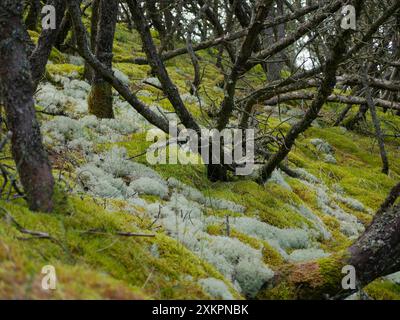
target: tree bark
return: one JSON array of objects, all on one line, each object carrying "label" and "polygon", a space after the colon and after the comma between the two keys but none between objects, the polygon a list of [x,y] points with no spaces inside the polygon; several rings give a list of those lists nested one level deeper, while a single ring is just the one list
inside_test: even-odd
[{"label": "tree bark", "polygon": [[[99,13],[100,0],[93,0],[92,5],[91,25],[90,32],[90,47],[92,52],[96,52],[96,43],[98,31]],[[90,83],[92,83],[94,74],[93,75],[93,70],[87,62],[85,60],[84,78]]]},{"label": "tree bark", "polygon": [[365,103],[361,104],[355,116],[349,119],[344,124],[345,127],[349,130],[354,130],[359,123],[366,120],[366,114],[368,110],[368,106],[365,100]]},{"label": "tree bark", "polygon": [[[262,36],[263,40],[262,47],[267,48],[276,42],[284,38],[286,34],[285,29],[285,24],[281,24],[273,28],[269,28],[264,31]],[[284,56],[284,52],[280,52],[275,58],[276,61],[266,63],[267,77],[269,81],[276,81],[281,79],[281,74],[284,64],[283,65]],[[269,13],[269,17],[272,19],[277,13],[279,16],[283,16],[283,0],[277,0],[277,8]]]},{"label": "tree bark", "polygon": [[[99,9],[99,17],[96,41],[96,56],[107,68],[112,69],[112,56],[113,44],[117,20],[118,6],[118,0],[100,0]],[[89,112],[99,118],[114,118],[113,106],[112,87],[103,77],[100,73],[94,72],[91,91],[88,100]]]},{"label": "tree bark", "polygon": [[389,194],[379,209],[376,214],[377,215],[381,214],[388,210],[388,209],[394,205],[398,197],[400,197],[400,182],[392,188]]},{"label": "tree bark", "polygon": [[53,193],[54,181],[48,159],[42,143],[41,133],[35,115],[33,95],[33,85],[31,75],[31,69],[22,35],[26,32],[22,22],[22,1],[2,1],[0,5],[0,90],[6,112],[8,125],[12,135],[12,152],[28,203],[31,210],[49,212],[53,209],[52,197]]},{"label": "tree bark", "polygon": [[155,45],[151,36],[150,30],[139,3],[139,1],[133,0],[128,0],[127,3],[132,15],[132,18],[135,24],[141,38],[144,50],[150,65],[153,71],[157,76],[162,86],[164,92],[174,109],[182,123],[186,128],[191,129],[200,134],[201,130],[193,116],[188,110],[182,100],[177,87],[172,81],[164,64],[160,56],[157,52]]},{"label": "tree bark", "polygon": [[159,2],[160,1],[152,0],[148,0],[145,2],[148,16],[151,21],[152,25],[158,33],[162,48],[167,48],[171,47],[164,42],[167,40],[167,34],[166,27],[163,22],[162,18],[163,14],[160,3],[159,5],[159,9],[157,9],[157,2]]},{"label": "tree bark", "polygon": [[61,21],[60,17],[64,16],[66,6],[64,0],[48,0],[47,3],[54,6],[56,10],[56,28],[55,30],[50,29],[46,30],[43,30],[38,40],[38,43],[36,47],[29,58],[32,70],[32,78],[34,85],[34,92],[36,89],[45,72],[46,66],[50,55],[54,45],[55,45],[60,29]]},{"label": "tree bark", "polygon": [[41,11],[41,7],[40,0],[30,0],[29,3],[29,9],[28,14],[25,20],[25,24],[28,30],[37,31],[37,26]]},{"label": "tree bark", "polygon": [[63,46],[71,29],[72,24],[71,23],[70,13],[67,11],[66,15],[63,18],[60,25],[59,30],[55,44],[55,46],[58,50],[63,51],[64,47]]},{"label": "tree bark", "polygon": [[362,77],[365,90],[367,103],[371,114],[372,119],[375,129],[376,135],[378,142],[380,153],[382,161],[382,173],[388,175],[389,171],[389,163],[385,147],[384,140],[379,118],[378,117],[376,107],[372,95],[371,90],[368,84],[368,73],[367,68],[363,77]]}]

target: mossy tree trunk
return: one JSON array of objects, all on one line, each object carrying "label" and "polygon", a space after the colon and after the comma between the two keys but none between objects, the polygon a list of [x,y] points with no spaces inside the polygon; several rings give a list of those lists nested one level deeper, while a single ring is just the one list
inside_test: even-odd
[{"label": "mossy tree trunk", "polygon": [[[112,52],[118,12],[118,0],[100,0],[99,7],[99,19],[97,29],[96,44],[96,48],[95,52],[97,59],[110,69],[112,69],[112,60],[113,56]],[[88,100],[89,112],[99,118],[114,118],[113,106],[112,87],[103,77],[100,73],[94,72],[92,82],[92,88]]]},{"label": "mossy tree trunk", "polygon": [[[399,183],[392,190],[380,209],[376,214],[372,223],[353,245],[346,250],[329,257],[310,262],[289,265],[279,272],[270,283],[266,284],[259,294],[259,298],[315,299],[328,299],[345,297],[362,288],[377,278],[391,274],[400,270],[400,205],[393,205],[400,192]],[[346,266],[354,266],[357,286],[355,290],[343,289],[342,281],[346,274],[341,271]]]},{"label": "mossy tree trunk", "polygon": [[50,212],[53,207],[52,199],[54,182],[48,158],[43,146],[39,125],[36,119],[33,96],[34,92],[30,66],[27,54],[26,45],[23,40],[26,32],[22,20],[22,1],[8,0],[0,2],[0,90],[7,117],[7,125],[12,134],[12,154],[31,210]]}]

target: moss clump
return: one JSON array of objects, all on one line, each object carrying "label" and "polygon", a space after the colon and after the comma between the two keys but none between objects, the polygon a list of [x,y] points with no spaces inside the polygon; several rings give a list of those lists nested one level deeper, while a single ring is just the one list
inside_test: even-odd
[{"label": "moss clump", "polygon": [[270,246],[267,242],[263,241],[263,246],[262,250],[263,258],[264,262],[273,269],[279,270],[280,266],[284,264],[284,261],[282,257],[274,248]]},{"label": "moss clump", "polygon": [[295,288],[291,285],[285,282],[284,282],[277,285],[272,288],[267,288],[263,290],[258,294],[257,299],[262,300],[294,300],[296,299]]},{"label": "moss clump", "polygon": [[288,181],[293,191],[297,196],[299,198],[310,207],[313,208],[317,202],[317,197],[314,191],[312,190],[300,181],[298,179],[290,178]]},{"label": "moss clump", "polygon": [[79,76],[82,77],[84,72],[84,67],[70,64],[49,64],[46,66],[46,70],[47,74],[52,75],[59,75],[68,76],[75,73]]},{"label": "moss clump", "polygon": [[244,243],[258,250],[263,248],[263,242],[257,239],[240,232],[234,229],[232,230],[231,231],[231,236],[238,239],[239,240],[243,243]]},{"label": "moss clump", "polygon": [[207,226],[206,231],[207,233],[214,236],[219,235],[223,235],[225,231],[222,225],[218,225],[212,224]]},{"label": "moss clump", "polygon": [[386,280],[380,279],[378,279],[371,283],[366,287],[365,286],[364,290],[368,295],[370,297],[376,300],[400,300],[400,285],[391,282]]},{"label": "moss clump", "polygon": [[342,267],[346,264],[347,253],[344,251],[335,255],[314,261],[282,266],[275,278],[275,282],[266,287],[259,293],[258,298],[265,299],[323,299],[337,294],[341,292]]},{"label": "moss clump", "polygon": [[116,280],[105,274],[93,271],[86,267],[65,265],[61,264],[54,264],[57,278],[57,285],[56,290],[43,290],[41,284],[43,277],[39,268],[34,272],[27,272],[26,268],[25,261],[14,260],[0,264],[0,277],[2,280],[0,287],[0,298],[7,299],[11,297],[15,299],[108,299],[125,299],[129,300],[146,299],[146,295],[138,288],[132,287],[121,281]]},{"label": "moss clump", "polygon": [[342,269],[345,264],[345,262],[348,257],[347,251],[343,251],[339,253],[326,258],[319,259],[318,262],[319,267],[321,276],[323,280],[322,291],[330,296],[331,292],[336,293],[338,286],[341,286],[341,280],[343,277]]},{"label": "moss clump", "polygon": [[64,64],[68,63],[68,61],[64,56],[58,49],[54,48],[53,48],[50,54],[49,59],[55,64]]},{"label": "moss clump", "polygon": [[321,248],[326,251],[331,252],[338,252],[344,250],[349,247],[353,242],[343,234],[340,229],[341,229],[340,222],[334,217],[326,215],[322,217],[322,220],[327,227],[333,237],[329,240],[321,243]]}]

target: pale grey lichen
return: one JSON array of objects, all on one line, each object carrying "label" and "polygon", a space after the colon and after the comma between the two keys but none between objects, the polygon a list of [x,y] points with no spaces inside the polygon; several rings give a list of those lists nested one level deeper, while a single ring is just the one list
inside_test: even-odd
[{"label": "pale grey lichen", "polygon": [[201,279],[198,281],[203,290],[209,294],[212,298],[216,299],[229,300],[233,300],[234,298],[226,284],[221,280],[214,278],[207,278],[205,279]]},{"label": "pale grey lichen", "polygon": [[300,249],[292,251],[290,255],[289,256],[289,261],[294,262],[301,262],[315,260],[321,258],[323,258],[329,256],[329,254],[325,252],[321,249],[311,248],[307,249]]},{"label": "pale grey lichen", "polygon": [[322,139],[317,138],[315,139],[311,139],[310,142],[312,144],[317,148],[317,150],[323,153],[328,154],[332,154],[334,153],[334,149],[333,148],[329,143]]},{"label": "pale grey lichen", "polygon": [[292,191],[292,189],[290,185],[285,181],[284,176],[281,170],[279,169],[275,169],[272,173],[270,178],[267,182],[267,183],[272,182],[277,184],[286,189],[290,191]]}]

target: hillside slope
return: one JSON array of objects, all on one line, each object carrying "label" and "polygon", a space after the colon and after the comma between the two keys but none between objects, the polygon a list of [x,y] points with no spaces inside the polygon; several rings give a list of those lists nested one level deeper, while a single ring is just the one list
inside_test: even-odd
[{"label": "hillside slope", "polygon": [[[400,178],[400,143],[393,139],[387,141],[391,171],[389,177],[381,173],[378,147],[373,137],[330,125],[341,105],[327,103],[321,116],[299,140],[286,162],[301,178],[295,179],[278,170],[264,187],[249,178],[234,178],[229,182],[210,183],[203,165],[148,165],[144,151],[153,143],[146,140],[146,132],[152,127],[128,104],[115,94],[115,120],[99,120],[88,114],[86,99],[91,86],[83,80],[83,62],[81,58],[53,50],[46,76],[35,97],[44,137],[57,180],[57,210],[51,215],[30,212],[22,199],[8,198],[4,191],[0,206],[0,275],[0,298],[124,299],[236,299],[255,297],[260,289],[284,264],[307,261],[328,256],[348,246],[365,228],[390,189]],[[170,104],[156,87],[158,80],[151,77],[149,67],[128,63],[130,57],[143,55],[136,35],[119,26],[116,37],[114,64],[118,77],[133,88],[138,96],[156,111],[171,119],[175,118]],[[180,57],[167,63],[168,70],[190,110],[206,126],[214,107],[224,94],[218,86],[223,77],[208,52],[201,52],[203,73],[202,102],[188,93],[192,70],[189,59]],[[260,110],[271,115],[266,130],[279,126],[283,132],[305,112],[302,105],[282,106],[278,111],[259,105]],[[376,299],[400,299],[400,275],[374,281],[365,290],[370,297]],[[41,290],[42,268],[46,265],[54,265],[57,272],[57,291]],[[381,113],[386,132],[400,127],[400,121]],[[251,80],[255,86],[262,82],[263,74],[255,68]],[[291,298],[290,292],[276,292],[272,298]],[[362,132],[374,131],[368,121]],[[43,237],[38,238],[26,230],[41,232]],[[169,152],[186,152],[171,146]]]}]

